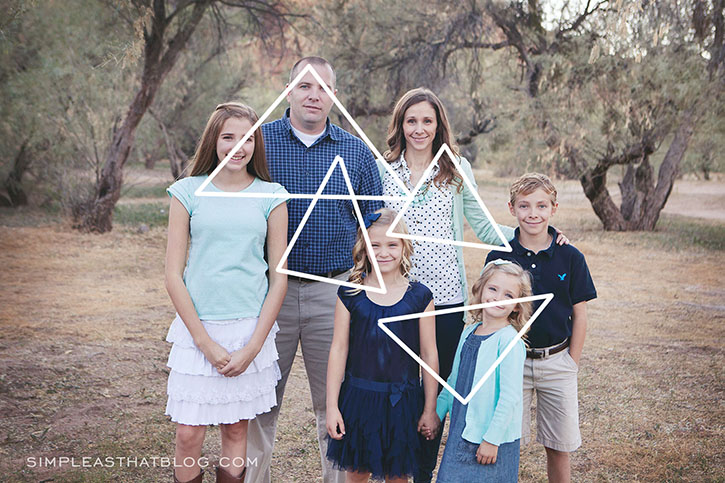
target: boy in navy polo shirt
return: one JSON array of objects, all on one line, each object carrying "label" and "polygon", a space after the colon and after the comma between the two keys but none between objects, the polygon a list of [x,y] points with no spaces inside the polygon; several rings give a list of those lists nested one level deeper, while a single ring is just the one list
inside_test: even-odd
[{"label": "boy in navy polo shirt", "polygon": [[511,253],[490,252],[485,262],[501,258],[517,262],[533,276],[533,294],[554,293],[554,298],[532,325],[527,335],[528,346],[524,372],[524,385],[522,443],[527,444],[530,433],[530,405],[535,389],[537,396],[537,441],[545,445],[547,456],[547,474],[551,482],[567,482],[571,480],[569,454],[581,445],[578,418],[577,375],[586,332],[586,302],[596,298],[596,292],[583,254],[571,245],[555,245],[556,231],[548,224],[557,209],[557,191],[547,176],[536,173],[530,173],[522,176],[511,185],[509,208],[518,221]]}]

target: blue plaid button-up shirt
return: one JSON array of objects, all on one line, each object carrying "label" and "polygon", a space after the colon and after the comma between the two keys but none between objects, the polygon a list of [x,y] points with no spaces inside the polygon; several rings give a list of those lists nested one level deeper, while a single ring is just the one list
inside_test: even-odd
[{"label": "blue plaid button-up shirt", "polygon": [[[262,126],[267,159],[273,180],[283,185],[290,194],[312,194],[317,191],[335,156],[340,155],[343,159],[355,193],[359,195],[382,195],[381,180],[374,157],[363,141],[327,120],[326,128],[322,136],[309,147],[305,146],[292,131],[288,110],[282,118]],[[358,224],[351,200],[330,200],[320,199],[316,204],[288,258],[288,269],[313,274],[323,274],[333,271],[350,269],[353,265],[352,250],[355,241]],[[312,200],[306,199],[291,199],[288,203],[289,220],[288,227],[288,242],[292,238]],[[322,194],[349,194],[339,166],[333,173]],[[359,205],[363,216],[382,207],[383,202],[375,200],[360,200]]]}]

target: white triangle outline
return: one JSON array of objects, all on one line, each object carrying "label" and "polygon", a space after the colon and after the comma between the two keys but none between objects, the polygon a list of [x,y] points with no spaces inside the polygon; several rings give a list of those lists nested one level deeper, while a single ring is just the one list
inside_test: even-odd
[{"label": "white triangle outline", "polygon": [[[432,160],[422,175],[416,186],[405,199],[405,203],[385,234],[389,237],[395,237],[413,240],[425,241],[446,244],[457,246],[507,252],[512,252],[511,246],[480,197],[477,191],[462,169],[459,162],[447,144],[444,143]],[[405,234],[394,231],[406,211],[415,199],[415,194],[419,192],[423,184],[444,152],[448,154],[453,163],[456,170],[468,189],[473,195],[484,213],[502,242],[503,246],[481,243],[467,242],[462,240],[444,239],[419,235]]]},{"label": "white triangle outline", "polygon": [[[554,297],[553,293],[544,294],[502,301],[497,301],[448,309],[437,310],[430,312],[423,312],[398,316],[382,318],[378,320],[378,326],[415,360],[425,370],[430,374],[463,405],[467,405],[470,401],[517,343]],[[544,300],[540,306],[529,319],[523,327],[511,341],[492,365],[475,385],[465,398],[461,395],[444,380],[426,363],[389,329],[385,324],[393,322],[408,320],[437,315],[441,315],[496,306],[528,302],[535,300]]]},{"label": "white triangle outline", "polygon": [[263,198],[310,199],[348,199],[394,201],[404,199],[400,197],[394,197],[382,195],[355,195],[353,190],[350,195],[287,194],[269,193],[221,192],[204,192],[213,179],[237,152],[246,141],[267,119],[289,93],[302,79],[307,73],[311,73],[344,116],[368,147],[373,153],[378,163],[382,163],[384,167],[392,176],[401,191],[407,196],[409,193],[407,188],[374,145],[311,64],[308,63],[270,106],[258,120],[233,148],[201,185],[195,191],[195,196],[220,197]]},{"label": "white triangle outline", "polygon": [[354,192],[343,158],[338,155],[334,159],[294,234],[289,242],[285,251],[276,268],[277,272],[311,280],[329,283],[355,289],[360,289],[382,294],[386,294],[387,290],[374,254],[369,236],[356,197],[350,197],[365,243],[368,254],[374,272],[381,287],[375,287],[339,280],[287,269],[283,267],[287,260],[293,247],[306,223],[329,180],[335,168],[339,163],[349,194]]}]

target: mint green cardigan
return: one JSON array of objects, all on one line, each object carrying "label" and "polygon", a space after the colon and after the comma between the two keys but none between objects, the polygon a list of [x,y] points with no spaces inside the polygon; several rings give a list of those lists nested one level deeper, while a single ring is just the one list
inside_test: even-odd
[{"label": "mint green cardigan", "polygon": [[[523,371],[526,354],[524,342],[519,340],[479,390],[470,400],[465,418],[465,424],[462,436],[465,440],[478,445],[483,441],[497,445],[521,438],[523,401]],[[510,342],[518,333],[512,326],[507,325],[482,342],[478,352],[472,387],[476,385],[497,359]],[[478,322],[465,328],[460,338],[448,384],[455,389],[458,375],[463,344],[466,338],[482,323]],[[453,396],[448,390],[443,389],[438,397],[436,411],[441,421],[452,408]],[[460,394],[465,398],[469,394]]]},{"label": "mint green cardigan", "polygon": [[[462,190],[458,191],[452,185],[453,194],[452,227],[455,240],[462,241],[464,232],[464,216],[480,241],[493,245],[500,245],[501,241],[495,230],[482,210],[474,196],[464,183]],[[464,300],[465,305],[468,294],[462,246],[456,246],[457,258]],[[463,157],[459,157],[459,162],[464,173],[477,191],[478,189],[470,163]],[[502,225],[498,225],[504,236],[510,241],[514,236],[514,228]],[[378,166],[382,181],[387,171],[378,160]],[[405,195],[400,189],[400,196]]]}]

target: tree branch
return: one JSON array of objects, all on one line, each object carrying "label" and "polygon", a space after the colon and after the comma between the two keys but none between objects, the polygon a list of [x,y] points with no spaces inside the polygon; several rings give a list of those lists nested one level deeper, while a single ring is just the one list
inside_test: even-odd
[{"label": "tree branch", "polygon": [[591,10],[588,9],[592,0],[588,0],[583,13],[579,15],[569,27],[560,30],[556,35],[556,39],[559,40],[563,39],[565,34],[569,32],[577,30],[586,19],[592,14],[600,9],[603,5],[608,3],[608,0],[602,0]]}]

